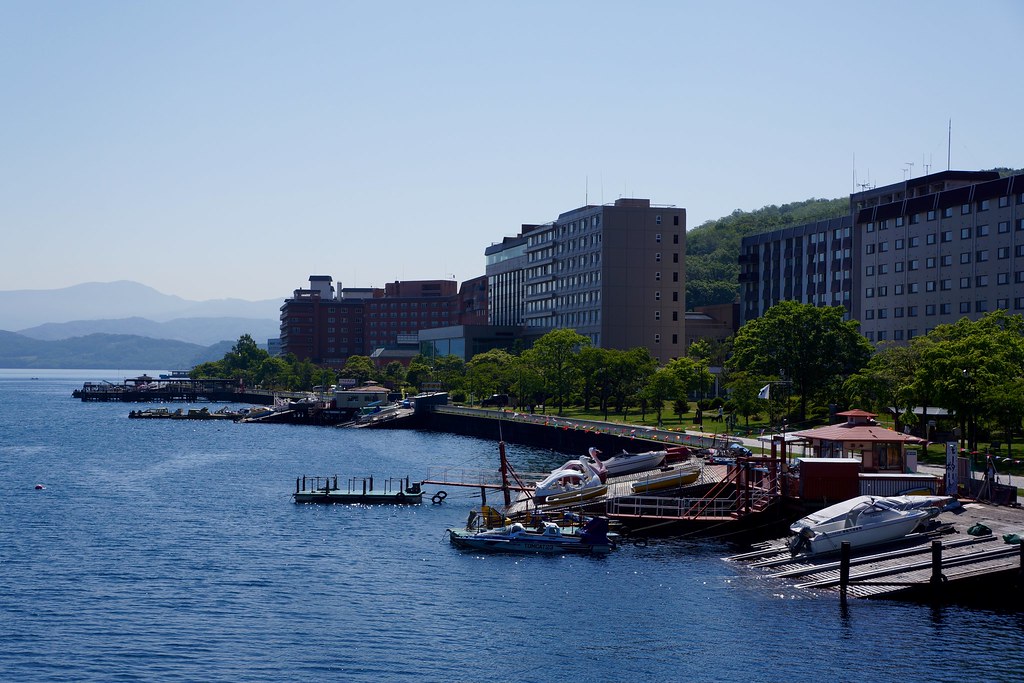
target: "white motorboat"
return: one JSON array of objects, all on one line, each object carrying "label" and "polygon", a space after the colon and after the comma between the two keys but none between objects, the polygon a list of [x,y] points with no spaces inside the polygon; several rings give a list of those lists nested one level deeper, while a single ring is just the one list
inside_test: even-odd
[{"label": "white motorboat", "polygon": [[519,553],[544,553],[567,554],[571,553],[594,554],[605,554],[615,547],[614,535],[608,533],[608,519],[594,516],[581,529],[564,529],[551,522],[543,522],[538,530],[530,529],[518,522],[499,528],[487,530],[471,530],[449,529],[450,541],[455,546],[468,549]]},{"label": "white motorboat", "polygon": [[823,509],[799,520],[790,526],[791,536],[789,546],[793,554],[815,555],[838,551],[843,542],[849,542],[852,547],[868,546],[900,539],[913,531],[924,521],[938,514],[951,498],[936,496],[909,496],[889,497],[859,496]]},{"label": "white motorboat", "polygon": [[603,464],[609,476],[621,476],[643,472],[659,468],[664,464],[667,452],[663,450],[638,453],[630,453],[624,450],[620,453],[604,459],[601,451],[592,447],[588,450],[590,457]]}]

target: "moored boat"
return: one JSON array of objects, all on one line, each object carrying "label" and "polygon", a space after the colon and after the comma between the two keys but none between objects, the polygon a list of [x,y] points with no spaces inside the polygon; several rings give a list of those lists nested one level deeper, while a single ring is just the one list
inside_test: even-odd
[{"label": "moored boat", "polygon": [[452,545],[460,548],[496,552],[563,554],[606,554],[615,547],[614,541],[608,537],[608,519],[601,517],[592,517],[578,530],[564,529],[553,522],[547,521],[532,529],[519,522],[492,529],[479,530],[465,529],[447,529]]},{"label": "moored boat", "polygon": [[662,466],[666,460],[667,454],[665,450],[630,453],[624,450],[620,453],[606,458],[602,456],[602,452],[594,447],[589,450],[589,455],[603,464],[609,476],[623,476],[653,470]]}]

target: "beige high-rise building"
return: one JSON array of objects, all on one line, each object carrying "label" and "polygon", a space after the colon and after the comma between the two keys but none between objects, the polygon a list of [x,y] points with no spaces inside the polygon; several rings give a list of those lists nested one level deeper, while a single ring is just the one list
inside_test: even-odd
[{"label": "beige high-rise building", "polygon": [[[523,281],[524,303],[522,324],[534,330],[570,328],[589,338],[596,347],[623,349],[645,346],[660,363],[685,355],[685,208],[651,205],[649,199],[624,198],[607,205],[589,205],[560,214],[557,220],[523,231],[527,241]],[[491,306],[501,306],[500,299],[491,299]]]}]

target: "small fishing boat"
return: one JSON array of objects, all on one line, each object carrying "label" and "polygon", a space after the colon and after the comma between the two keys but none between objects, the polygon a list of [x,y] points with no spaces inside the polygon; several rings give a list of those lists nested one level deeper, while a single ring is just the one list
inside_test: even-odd
[{"label": "small fishing boat", "polygon": [[632,493],[641,494],[656,492],[688,485],[694,483],[700,476],[702,467],[698,464],[684,464],[649,472],[649,473],[631,484]]},{"label": "small fishing boat", "polygon": [[492,529],[479,530],[467,529],[447,529],[452,545],[461,548],[497,552],[561,554],[606,554],[615,547],[614,541],[608,537],[608,519],[601,517],[592,517],[579,529],[564,529],[553,522],[547,521],[532,529],[519,522]]},{"label": "small fishing boat", "polygon": [[623,476],[657,469],[664,464],[667,454],[665,450],[630,453],[624,450],[618,454],[604,458],[601,451],[592,447],[588,450],[590,456],[603,464],[609,476]]},{"label": "small fishing boat", "polygon": [[853,548],[884,543],[902,538],[916,529],[922,522],[937,515],[952,498],[940,496],[904,496],[890,497],[858,496],[805,516],[790,526],[791,535],[788,544],[792,554],[815,555],[838,551],[843,542],[849,542]]},{"label": "small fishing boat", "polygon": [[600,474],[588,460],[582,458],[577,461],[572,461],[554,471],[536,486],[533,497],[538,504],[553,505],[564,505],[592,499],[607,494],[608,487],[602,480]]}]

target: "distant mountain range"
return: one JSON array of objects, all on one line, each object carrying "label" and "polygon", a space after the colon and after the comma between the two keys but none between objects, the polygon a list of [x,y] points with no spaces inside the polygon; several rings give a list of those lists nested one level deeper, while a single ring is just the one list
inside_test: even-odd
[{"label": "distant mountain range", "polygon": [[60,289],[0,291],[0,368],[108,368],[145,367],[173,369],[188,369],[201,362],[220,359],[241,335],[249,333],[261,346],[279,334],[279,309],[284,299],[253,301],[230,299],[192,301],[161,293],[138,282],[121,281],[108,283],[88,283]]},{"label": "distant mountain range", "polygon": [[0,368],[52,368],[113,369],[142,367],[166,369],[190,369],[197,364],[222,358],[235,342],[226,341],[207,347],[185,342],[124,335],[95,334],[58,341],[42,341],[11,332],[0,331]]},{"label": "distant mountain range", "polygon": [[85,336],[92,334],[128,335],[181,341],[206,346],[225,340],[235,341],[243,334],[249,334],[262,346],[266,344],[267,339],[279,337],[279,325],[278,321],[228,317],[208,318],[181,318],[159,323],[141,316],[110,320],[81,320],[59,323],[47,323],[31,328],[18,330],[19,334],[38,340],[53,341]]},{"label": "distant mountain range", "polygon": [[64,323],[73,321],[110,320],[139,317],[158,322],[166,322],[178,319],[211,318],[238,318],[277,321],[284,298],[259,301],[249,301],[233,298],[192,301],[161,293],[147,286],[132,281],[119,281],[107,283],[86,283],[65,288],[48,290],[16,290],[0,291],[0,329],[14,331],[35,327],[49,323]]}]

